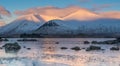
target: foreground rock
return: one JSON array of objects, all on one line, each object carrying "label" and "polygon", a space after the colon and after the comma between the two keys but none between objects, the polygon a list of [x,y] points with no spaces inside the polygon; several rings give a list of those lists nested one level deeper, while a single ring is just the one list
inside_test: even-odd
[{"label": "foreground rock", "polygon": [[10,41],[6,38],[0,38],[0,41]]},{"label": "foreground rock", "polygon": [[5,52],[8,53],[14,53],[18,52],[21,48],[21,46],[17,43],[7,43],[1,47],[5,48]]}]

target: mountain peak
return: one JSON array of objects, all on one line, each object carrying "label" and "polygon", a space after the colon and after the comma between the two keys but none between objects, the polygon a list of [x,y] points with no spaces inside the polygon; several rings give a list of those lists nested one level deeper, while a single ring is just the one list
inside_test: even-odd
[{"label": "mountain peak", "polygon": [[50,26],[48,27],[53,26],[60,26],[53,20],[51,20],[42,25],[42,27],[45,26]]},{"label": "mountain peak", "polygon": [[[60,24],[62,20],[56,20],[58,19],[54,20],[51,20],[45,23],[36,30],[35,31],[34,33],[37,34],[52,35],[60,34],[64,34],[68,33],[69,30],[72,30],[70,28],[62,24]],[[60,22],[60,23],[59,24],[59,22]]]}]

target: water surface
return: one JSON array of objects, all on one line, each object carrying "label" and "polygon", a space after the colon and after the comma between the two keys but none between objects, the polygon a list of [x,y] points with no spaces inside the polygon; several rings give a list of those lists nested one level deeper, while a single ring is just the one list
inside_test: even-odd
[{"label": "water surface", "polygon": [[[116,45],[96,45],[99,46],[103,49],[106,49],[103,51],[94,51],[88,52],[83,49],[79,51],[71,50],[72,47],[76,47],[77,46],[81,48],[86,48],[93,44],[84,44],[84,41],[90,41],[88,42],[97,41],[113,40],[115,38],[34,38],[38,40],[39,41],[28,41],[20,42],[16,41],[23,38],[9,38],[9,41],[7,42],[0,42],[0,46],[2,46],[6,43],[12,42],[12,43],[16,42],[20,43],[18,44],[23,48],[17,53],[5,53],[5,50],[3,49],[0,50],[0,66],[32,66],[120,66],[120,51],[110,51],[109,49]],[[61,47],[66,47],[69,49],[62,50]],[[26,49],[29,48],[31,49]]]}]

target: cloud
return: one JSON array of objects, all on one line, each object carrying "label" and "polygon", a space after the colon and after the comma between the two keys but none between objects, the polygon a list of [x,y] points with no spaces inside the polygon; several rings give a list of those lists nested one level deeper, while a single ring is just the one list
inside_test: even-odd
[{"label": "cloud", "polygon": [[76,11],[80,9],[84,9],[83,8],[76,6],[69,6],[64,8],[60,8],[51,6],[46,6],[48,7],[40,7],[32,8],[22,11],[18,10],[14,12],[15,14],[20,15],[34,14],[37,13],[38,14],[50,16],[63,17],[70,14],[71,13]]},{"label": "cloud", "polygon": [[48,10],[53,10],[57,9],[55,10],[60,9],[55,7],[49,6],[47,7],[40,7],[30,8],[26,10],[22,11],[18,10],[14,12],[15,14],[19,15],[23,15],[36,13],[43,13]]},{"label": "cloud", "polygon": [[0,6],[0,17],[3,16],[11,16],[11,13],[2,6]]},{"label": "cloud", "polygon": [[94,4],[93,7],[92,9],[91,7],[91,10],[96,11],[102,10],[108,8],[112,7],[114,4],[106,4],[98,5]]}]

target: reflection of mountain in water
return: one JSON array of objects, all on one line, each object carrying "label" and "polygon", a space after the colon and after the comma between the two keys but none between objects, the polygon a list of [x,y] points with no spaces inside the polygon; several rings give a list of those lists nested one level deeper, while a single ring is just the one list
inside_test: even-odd
[{"label": "reflection of mountain in water", "polygon": [[52,41],[47,38],[46,38],[42,40],[42,44],[43,50],[42,48],[43,53],[48,54],[55,54],[56,50],[57,52],[55,41]]}]

